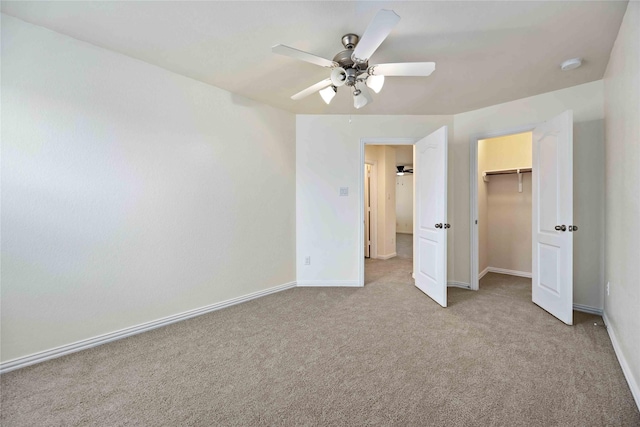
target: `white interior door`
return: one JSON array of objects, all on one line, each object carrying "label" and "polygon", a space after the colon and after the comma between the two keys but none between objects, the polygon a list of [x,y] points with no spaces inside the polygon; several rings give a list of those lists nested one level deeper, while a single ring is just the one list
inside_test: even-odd
[{"label": "white interior door", "polygon": [[570,326],[573,320],[573,225],[573,112],[567,111],[535,128],[533,132],[533,157],[532,194],[533,200],[532,229],[532,301]]},{"label": "white interior door", "polygon": [[416,216],[414,236],[416,240],[416,259],[414,275],[416,286],[443,307],[447,307],[447,231],[449,227],[446,220],[447,208],[447,127],[444,126],[415,144],[416,166],[414,170],[416,206]]}]

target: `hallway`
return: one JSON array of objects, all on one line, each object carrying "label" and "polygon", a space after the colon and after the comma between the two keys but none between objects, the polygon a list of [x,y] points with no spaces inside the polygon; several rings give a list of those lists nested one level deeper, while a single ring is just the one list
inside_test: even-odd
[{"label": "hallway", "polygon": [[413,249],[412,244],[413,238],[413,234],[408,234],[396,233],[396,250],[397,256],[388,260],[374,259],[369,258],[365,259],[365,286],[381,281],[393,283],[405,283],[413,285],[413,280],[411,276],[413,260]]}]

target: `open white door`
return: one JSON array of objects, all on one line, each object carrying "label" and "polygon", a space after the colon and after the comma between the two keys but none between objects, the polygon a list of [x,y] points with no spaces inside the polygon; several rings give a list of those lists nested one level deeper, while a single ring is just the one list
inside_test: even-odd
[{"label": "open white door", "polygon": [[572,325],[573,320],[573,223],[573,111],[567,111],[535,128],[533,132],[532,183],[533,212],[532,217],[532,301],[568,325]]},{"label": "open white door", "polygon": [[447,230],[450,226],[446,222],[447,202],[447,127],[444,126],[415,144],[416,167],[414,169],[416,209],[416,219],[414,227],[414,236],[417,240],[416,249],[416,259],[414,276],[416,286],[443,307],[447,307]]}]

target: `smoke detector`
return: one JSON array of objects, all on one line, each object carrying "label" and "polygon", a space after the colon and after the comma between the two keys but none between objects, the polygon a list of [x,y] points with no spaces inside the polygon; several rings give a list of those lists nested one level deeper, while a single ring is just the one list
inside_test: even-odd
[{"label": "smoke detector", "polygon": [[561,63],[561,70],[564,71],[572,70],[577,68],[581,66],[582,64],[582,59],[580,58],[573,58],[565,61]]}]

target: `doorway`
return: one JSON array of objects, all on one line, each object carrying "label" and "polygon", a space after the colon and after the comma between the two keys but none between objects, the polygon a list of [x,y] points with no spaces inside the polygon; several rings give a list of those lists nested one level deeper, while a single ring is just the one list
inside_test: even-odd
[{"label": "doorway", "polygon": [[[471,289],[479,290],[480,266],[480,238],[483,226],[489,228],[491,222],[487,216],[480,217],[480,180],[487,182],[497,176],[516,174],[518,181],[514,184],[520,193],[526,188],[525,174],[531,173],[531,228],[520,230],[524,239],[531,238],[531,298],[534,303],[568,325],[573,323],[573,232],[577,230],[573,222],[573,112],[568,110],[540,124],[493,134],[473,135],[470,140],[471,166]],[[531,167],[501,165],[502,169],[488,169],[483,171],[479,169],[482,140],[521,134],[527,135],[531,131]],[[506,228],[504,221],[513,221],[513,208],[502,205],[502,220],[497,226]],[[520,268],[527,268],[525,250],[519,254]],[[504,269],[503,273],[522,275],[527,271]],[[515,257],[512,251],[501,248],[507,257]],[[485,256],[484,265],[492,263]],[[506,150],[514,147],[508,144]]]},{"label": "doorway", "polygon": [[[413,145],[379,145],[369,144],[365,147],[364,180],[364,258],[386,260],[399,256],[406,258],[412,258],[413,212],[413,201],[414,197],[413,182]],[[402,243],[400,253],[398,242],[399,236]]]},{"label": "doorway", "polygon": [[[413,138],[362,138],[361,143],[362,177],[360,210],[362,229],[359,274],[361,287],[365,285],[365,265],[381,266],[383,261],[398,259],[396,231],[398,227],[396,205],[398,161],[398,148],[400,152],[399,162],[413,170],[413,144],[418,140]],[[404,263],[409,265],[407,274],[410,280],[413,267],[412,257],[414,246],[411,233],[406,233],[401,237]],[[413,189],[411,189],[411,222],[413,218]],[[403,209],[404,227],[408,220]],[[405,250],[409,239],[409,251]]]},{"label": "doorway", "polygon": [[[482,233],[483,246],[487,243],[486,235],[488,232],[488,222],[486,216],[487,211],[486,204],[486,188],[483,183],[485,170],[481,170],[480,163],[485,163],[480,157],[480,141],[487,141],[502,138],[506,140],[505,144],[508,144],[511,136],[531,134],[536,125],[529,125],[521,127],[509,129],[499,132],[480,134],[471,137],[470,144],[470,162],[471,170],[470,174],[471,222],[470,285],[471,290],[479,290],[479,285],[480,275],[489,272],[484,270],[488,265],[488,259],[486,259],[487,250],[486,245],[484,249],[485,259],[480,260],[481,244],[480,242]],[[484,194],[480,194],[479,190],[483,184]],[[481,202],[485,204],[481,209],[480,206]],[[482,264],[483,270],[479,269]],[[484,216],[481,217],[481,210]],[[502,162],[499,158],[498,162]]]},{"label": "doorway", "polygon": [[477,149],[477,167],[478,173],[477,202],[478,255],[479,287],[486,273],[497,273],[528,278],[532,278],[532,227],[532,132],[515,134],[478,140]]},{"label": "doorway", "polygon": [[[412,259],[409,264],[413,273],[409,276],[415,280],[416,287],[441,306],[447,307],[447,233],[451,226],[447,221],[447,156],[448,126],[443,126],[421,139],[361,138],[360,143],[360,180],[360,228],[359,240],[360,252],[359,285],[363,287],[365,282],[364,271],[365,262],[364,253],[364,182],[365,146],[369,144],[374,145],[413,145],[414,171],[414,199],[413,207],[414,229],[412,249]],[[391,205],[391,194],[387,190],[379,200],[379,206],[384,202]],[[390,258],[397,259],[397,252]],[[379,259],[381,250],[379,246],[378,251]],[[388,188],[393,188],[393,181]],[[394,226],[395,222],[388,221]]]},{"label": "doorway", "polygon": [[413,145],[394,145],[366,144],[364,151],[364,221],[364,229],[365,285],[376,282],[390,282],[405,281],[412,285],[413,255],[413,209],[414,189],[413,182]]}]

